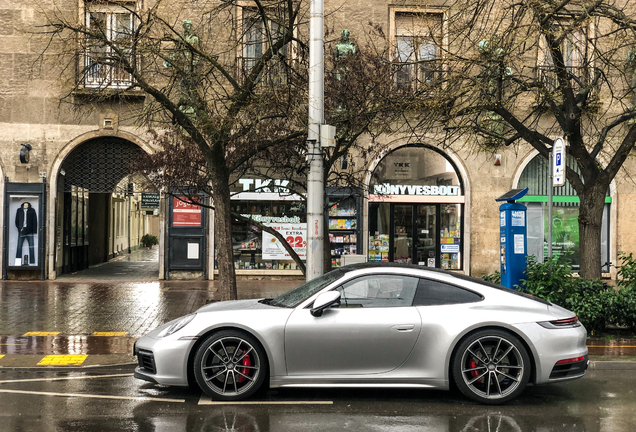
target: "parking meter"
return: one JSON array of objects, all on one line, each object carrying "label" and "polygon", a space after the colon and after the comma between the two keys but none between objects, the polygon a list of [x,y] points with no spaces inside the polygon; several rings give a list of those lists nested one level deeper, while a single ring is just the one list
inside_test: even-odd
[{"label": "parking meter", "polygon": [[499,207],[500,217],[500,263],[501,285],[513,289],[515,285],[520,285],[523,278],[526,267],[527,243],[527,227],[526,206],[515,202],[528,192],[528,188],[523,189],[513,189],[495,200],[498,202],[506,201]]}]

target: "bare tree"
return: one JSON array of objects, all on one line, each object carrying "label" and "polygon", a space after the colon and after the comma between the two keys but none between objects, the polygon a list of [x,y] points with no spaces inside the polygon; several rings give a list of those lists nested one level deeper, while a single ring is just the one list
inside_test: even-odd
[{"label": "bare tree", "polygon": [[636,24],[633,4],[626,0],[562,0],[556,1],[458,0],[449,3],[444,73],[439,78],[421,86],[418,101],[414,107],[421,115],[419,127],[443,133],[446,146],[475,146],[475,151],[492,151],[503,146],[515,146],[524,141],[530,144],[544,157],[548,158],[554,138],[562,135],[569,145],[569,152],[577,166],[567,168],[566,177],[580,198],[579,228],[580,240],[580,275],[587,278],[601,277],[601,225],[605,196],[611,182],[620,170],[636,141],[635,102],[636,78]]},{"label": "bare tree", "polygon": [[80,92],[91,102],[116,96],[135,90],[147,95],[146,102],[136,120],[142,125],[158,129],[172,127],[187,139],[168,140],[175,137],[158,134],[154,143],[158,148],[183,145],[186,141],[195,145],[200,156],[181,164],[179,170],[202,170],[210,185],[215,211],[215,228],[221,297],[232,300],[237,297],[231,238],[230,177],[268,148],[287,145],[305,134],[306,114],[303,104],[306,79],[296,71],[296,66],[303,61],[304,49],[296,34],[302,15],[301,3],[290,0],[254,0],[249,8],[237,0],[187,2],[156,0],[146,8],[138,9],[129,3],[121,3],[118,14],[100,8],[107,2],[86,2],[86,21],[66,14],[60,9],[43,8],[49,24],[46,30],[51,36],[50,50],[64,47],[79,48],[79,61],[73,56],[68,69],[78,71],[70,96]]}]

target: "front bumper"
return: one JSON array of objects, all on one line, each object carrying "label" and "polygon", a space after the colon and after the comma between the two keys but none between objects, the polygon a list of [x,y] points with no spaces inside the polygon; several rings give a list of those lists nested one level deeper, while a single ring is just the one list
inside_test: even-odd
[{"label": "front bumper", "polygon": [[138,365],[135,370],[134,377],[140,379],[159,384],[173,386],[188,386],[187,372],[188,362],[188,356],[196,340],[181,340],[168,338],[154,339],[145,335],[134,344],[134,353],[137,357],[138,361]]}]

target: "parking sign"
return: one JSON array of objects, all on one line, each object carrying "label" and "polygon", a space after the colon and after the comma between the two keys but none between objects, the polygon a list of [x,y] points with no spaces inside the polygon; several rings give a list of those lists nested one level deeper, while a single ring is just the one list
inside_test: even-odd
[{"label": "parking sign", "polygon": [[565,177],[565,145],[564,141],[560,136],[554,141],[553,148],[553,159],[552,168],[553,182],[553,186],[557,187],[564,186],[566,178]]}]

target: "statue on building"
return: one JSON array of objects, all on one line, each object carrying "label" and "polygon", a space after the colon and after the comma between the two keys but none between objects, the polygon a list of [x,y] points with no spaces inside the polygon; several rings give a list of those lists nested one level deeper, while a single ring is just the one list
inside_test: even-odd
[{"label": "statue on building", "polygon": [[196,105],[196,84],[194,78],[198,61],[198,56],[194,50],[200,49],[200,38],[194,32],[191,20],[184,20],[183,23],[183,38],[175,43],[175,50],[163,64],[167,68],[172,67],[178,76],[177,80],[179,88],[179,110],[186,114],[193,122],[196,118],[196,114],[194,106]]},{"label": "statue on building", "polygon": [[342,80],[345,74],[348,69],[346,66],[338,66],[338,63],[342,62],[347,59],[351,55],[356,53],[355,45],[350,41],[350,31],[347,29],[343,29],[341,33],[341,37],[339,43],[335,45],[334,56],[337,65],[336,68],[336,76],[338,80]]}]

